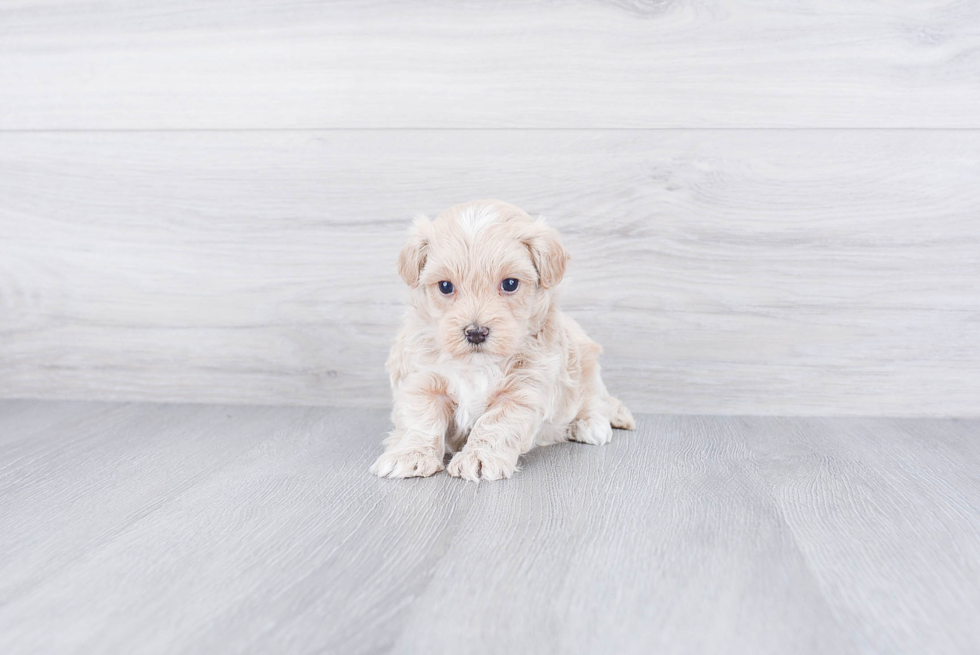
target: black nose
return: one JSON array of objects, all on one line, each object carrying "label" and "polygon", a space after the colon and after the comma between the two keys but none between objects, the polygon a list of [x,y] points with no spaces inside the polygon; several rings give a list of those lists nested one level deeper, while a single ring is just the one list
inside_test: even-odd
[{"label": "black nose", "polygon": [[489,328],[475,325],[469,325],[464,331],[466,338],[470,343],[477,344],[484,342],[489,334]]}]

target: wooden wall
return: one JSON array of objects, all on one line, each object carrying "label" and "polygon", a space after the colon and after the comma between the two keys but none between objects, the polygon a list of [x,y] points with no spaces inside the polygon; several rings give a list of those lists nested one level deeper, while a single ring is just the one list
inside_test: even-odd
[{"label": "wooden wall", "polygon": [[386,406],[388,393],[383,364],[405,292],[393,264],[411,215],[472,198],[499,197],[546,216],[562,231],[574,258],[562,303],[605,347],[609,387],[636,410],[678,413],[978,415],[980,403],[980,4],[965,2],[819,2],[705,0],[532,3],[371,2],[367,3],[238,2],[56,3],[31,0],[0,6],[0,396]]}]

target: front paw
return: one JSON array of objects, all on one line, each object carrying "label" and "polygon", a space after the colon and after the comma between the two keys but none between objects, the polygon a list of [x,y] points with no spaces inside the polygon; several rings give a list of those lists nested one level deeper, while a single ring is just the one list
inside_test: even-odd
[{"label": "front paw", "polygon": [[465,448],[454,456],[447,467],[447,471],[450,475],[471,481],[478,482],[481,478],[487,480],[498,480],[504,478],[510,478],[516,470],[517,456],[512,459],[477,448]]},{"label": "front paw", "polygon": [[440,456],[431,452],[419,450],[401,450],[397,451],[385,451],[370,468],[370,472],[380,477],[397,478],[420,477],[428,477],[443,469],[443,462]]}]

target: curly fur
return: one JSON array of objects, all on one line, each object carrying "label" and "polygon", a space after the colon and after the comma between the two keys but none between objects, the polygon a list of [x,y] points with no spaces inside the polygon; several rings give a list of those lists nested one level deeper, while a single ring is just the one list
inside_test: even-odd
[{"label": "curly fur", "polygon": [[[555,230],[516,207],[490,199],[453,206],[431,221],[418,217],[398,260],[398,273],[411,288],[410,305],[387,362],[394,397],[393,430],[384,441],[384,451],[370,470],[379,476],[396,478],[432,475],[445,467],[451,475],[469,480],[508,478],[516,471],[520,455],[535,447],[569,440],[600,445],[610,441],[613,427],[633,430],[634,420],[626,406],[609,394],[601,378],[598,360],[601,349],[575,321],[558,310],[553,288],[562,280],[568,257]],[[474,325],[490,329],[485,342],[473,344],[466,339],[465,330]],[[520,281],[515,293],[505,293],[500,283],[509,277]],[[453,283],[454,293],[444,295],[438,286],[443,280]]]}]

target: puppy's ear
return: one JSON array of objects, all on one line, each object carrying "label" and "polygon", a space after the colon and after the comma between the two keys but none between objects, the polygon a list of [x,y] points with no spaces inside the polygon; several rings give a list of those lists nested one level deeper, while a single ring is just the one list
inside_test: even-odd
[{"label": "puppy's ear", "polygon": [[411,287],[417,287],[421,272],[425,264],[428,251],[428,244],[427,233],[430,222],[425,216],[417,216],[408,240],[400,252],[398,260],[398,271],[403,280]]},{"label": "puppy's ear", "polygon": [[529,235],[523,241],[528,248],[534,266],[538,273],[540,286],[547,289],[558,285],[564,276],[566,265],[570,257],[561,244],[558,232],[555,229],[548,227],[543,221],[539,220],[534,222]]}]

